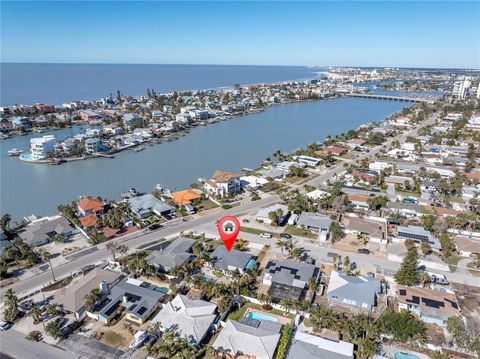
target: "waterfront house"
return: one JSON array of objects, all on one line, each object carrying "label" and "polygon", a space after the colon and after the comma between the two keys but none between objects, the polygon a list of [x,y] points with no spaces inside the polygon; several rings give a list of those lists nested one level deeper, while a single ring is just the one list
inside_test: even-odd
[{"label": "waterfront house", "polygon": [[101,151],[102,147],[102,141],[98,138],[87,138],[84,143],[85,145],[85,152],[88,154],[93,154]]},{"label": "waterfront house", "polygon": [[10,120],[13,125],[14,128],[17,129],[21,128],[26,129],[30,129],[32,126],[31,120],[27,117],[21,116],[15,116],[17,117],[12,117]]},{"label": "waterfront house", "polygon": [[43,114],[54,113],[55,111],[55,106],[50,104],[42,104],[38,103],[34,105],[35,110],[39,113]]},{"label": "waterfront house", "polygon": [[151,194],[146,194],[139,196],[133,197],[128,199],[128,202],[131,209],[139,218],[144,219],[150,216],[152,213],[160,217],[171,217],[175,212],[175,208],[163,202]]},{"label": "waterfront house", "polygon": [[46,158],[50,154],[54,152],[55,146],[57,142],[54,135],[47,135],[45,136],[32,138],[30,139],[31,157],[32,160],[42,160]]},{"label": "waterfront house", "polygon": [[135,113],[127,113],[122,116],[122,119],[125,127],[131,129],[132,129],[145,126],[144,125],[144,118],[139,115]]},{"label": "waterfront house", "polygon": [[212,178],[205,181],[204,186],[207,191],[212,194],[220,197],[224,197],[231,194],[235,194],[240,193],[242,188],[241,186],[240,175],[230,172],[226,172],[218,170],[213,173]]},{"label": "waterfront house", "polygon": [[218,336],[213,343],[213,347],[218,351],[222,352],[231,357],[240,357],[262,359],[273,359],[278,342],[280,338],[282,325],[273,321],[265,320],[259,320],[243,317],[237,321],[228,320]]},{"label": "waterfront house", "polygon": [[34,220],[31,222],[20,231],[18,235],[25,243],[32,247],[35,247],[43,245],[49,242],[52,237],[61,236],[65,238],[71,237],[74,233],[74,229],[70,224],[68,220],[58,214],[57,216],[46,217]]},{"label": "waterfront house", "polygon": [[269,286],[268,293],[271,297],[278,300],[285,299],[291,299],[297,301],[304,297],[310,278],[318,278],[318,269],[313,265],[291,260],[270,260],[263,271],[262,284]]},{"label": "waterfront house", "polygon": [[325,147],[318,151],[316,151],[316,154],[321,155],[325,155],[330,154],[334,156],[340,156],[347,152],[347,149],[343,147],[331,145],[327,146],[325,146]]},{"label": "waterfront house", "polygon": [[93,198],[89,196],[87,196],[79,199],[77,203],[77,207],[79,212],[84,216],[91,214],[98,216],[103,214],[105,205],[104,204],[101,200],[97,198]]},{"label": "waterfront house", "polygon": [[172,193],[172,197],[176,205],[180,206],[184,206],[188,204],[192,205],[194,203],[200,200],[201,200],[202,194],[203,193],[199,190],[195,189],[188,189],[186,190],[174,192]]},{"label": "waterfront house", "polygon": [[319,165],[321,161],[321,159],[309,156],[302,155],[297,157],[297,161],[306,165],[307,166],[311,167],[315,167]]},{"label": "waterfront house", "polygon": [[81,119],[88,122],[96,122],[102,119],[102,116],[99,114],[93,111],[88,109],[86,109],[78,111],[78,114]]},{"label": "waterfront house", "polygon": [[297,330],[290,346],[290,349],[286,358],[291,359],[354,359],[354,345],[351,343],[339,340],[333,340],[329,338],[328,339],[315,335],[302,332]]},{"label": "waterfront house", "polygon": [[122,279],[122,275],[97,267],[95,268],[80,278],[76,277],[72,283],[66,287],[62,288],[55,293],[52,302],[55,304],[61,305],[66,311],[74,314],[76,320],[80,321],[86,317],[86,313],[85,298],[93,289],[98,288],[105,294]]},{"label": "waterfront house", "polygon": [[445,291],[440,291],[419,287],[409,287],[401,285],[397,285],[398,310],[405,309],[415,314],[423,321],[430,324],[436,324],[445,328],[448,318],[454,316],[461,316],[460,308],[457,302],[455,294]]},{"label": "waterfront house", "polygon": [[204,340],[212,329],[217,316],[216,313],[217,305],[203,300],[193,300],[182,294],[177,294],[174,299],[164,305],[158,314],[152,319],[151,324],[160,323],[161,330],[165,332],[169,331],[173,331],[181,338],[186,340],[189,344],[198,345]]},{"label": "waterfront house", "polygon": [[143,324],[153,313],[158,307],[161,301],[166,295],[165,293],[142,286],[142,282],[128,277],[112,287],[108,293],[94,310],[86,312],[87,316],[107,324],[118,314],[121,312],[125,317],[128,320],[138,324]]},{"label": "waterfront house", "polygon": [[14,127],[12,123],[4,120],[2,119],[0,122],[0,132],[3,133],[7,133],[14,130]]},{"label": "waterfront house", "polygon": [[[283,225],[285,222],[289,214],[288,206],[281,204],[275,204],[265,208],[263,208],[257,213],[256,218],[257,221],[268,224]],[[276,218],[274,221],[270,217],[270,213],[275,213]]]},{"label": "waterfront house", "polygon": [[255,264],[254,257],[251,253],[241,251],[233,249],[227,251],[225,246],[220,245],[210,254],[210,258],[212,262],[212,267],[223,272],[224,274],[228,274],[231,271],[237,271],[242,274],[245,270],[250,269]]},{"label": "waterfront house", "polygon": [[71,155],[80,143],[81,142],[77,139],[73,137],[69,137],[59,144],[59,146],[63,151],[65,155]]},{"label": "waterfront house", "polygon": [[189,261],[193,260],[195,257],[192,252],[192,248],[196,242],[190,238],[182,237],[178,237],[164,249],[160,250],[155,250],[147,256],[146,260],[148,264],[155,266],[159,272],[169,272],[172,268],[180,266]]},{"label": "waterfront house", "polygon": [[293,167],[299,167],[303,168],[307,166],[303,163],[296,162],[290,161],[281,161],[283,162],[279,162],[276,166],[276,168],[283,170],[287,172]]},{"label": "waterfront house", "polygon": [[330,303],[332,303],[351,306],[363,309],[372,310],[376,303],[377,296],[380,292],[381,288],[379,280],[373,277],[348,275],[348,274],[336,270],[332,270],[327,290],[327,297]]},{"label": "waterfront house", "polygon": [[296,225],[308,229],[318,234],[320,240],[325,241],[328,239],[329,232],[329,228],[332,221],[329,217],[322,215],[314,213],[306,212],[302,212],[297,220]]},{"label": "waterfront house", "polygon": [[440,250],[441,246],[439,240],[432,236],[430,232],[422,227],[418,226],[409,225],[407,226],[397,226],[397,237],[401,240],[411,239],[415,242],[420,244],[421,243],[426,243],[430,245],[434,249]]}]

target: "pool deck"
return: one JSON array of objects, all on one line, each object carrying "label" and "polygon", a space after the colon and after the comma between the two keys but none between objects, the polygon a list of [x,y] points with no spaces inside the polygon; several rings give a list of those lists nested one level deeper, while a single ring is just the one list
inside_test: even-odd
[{"label": "pool deck", "polygon": [[277,318],[277,323],[284,325],[288,324],[292,324],[291,323],[292,320],[289,318],[273,314],[269,312],[260,310],[253,308],[247,308],[247,309],[244,316],[247,318],[250,312],[255,312],[263,314],[267,316],[273,317]]}]

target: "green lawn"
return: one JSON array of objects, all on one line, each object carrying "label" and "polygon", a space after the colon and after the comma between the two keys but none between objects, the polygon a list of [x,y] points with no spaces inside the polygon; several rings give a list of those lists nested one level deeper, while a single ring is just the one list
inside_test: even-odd
[{"label": "green lawn", "polygon": [[273,236],[276,234],[273,232],[268,231],[254,228],[250,227],[241,226],[240,229],[241,232],[249,233],[252,234],[259,235],[262,233],[269,233]]},{"label": "green lawn", "polygon": [[119,346],[122,342],[123,341],[123,337],[115,332],[111,331],[107,332],[106,332],[103,337],[106,343],[107,344],[111,346],[115,347]]},{"label": "green lawn", "polygon": [[263,251],[259,252],[258,256],[257,257],[257,263],[261,263],[261,262],[265,256],[266,255],[266,251],[261,250]]},{"label": "green lawn", "polygon": [[285,230],[285,232],[290,234],[294,236],[298,236],[307,238],[312,239],[317,239],[318,235],[314,233],[313,233],[309,230],[295,226],[287,226]]},{"label": "green lawn", "polygon": [[200,211],[202,211],[212,209],[218,207],[218,205],[209,199],[203,199],[203,200],[199,202],[196,206],[196,208]]}]

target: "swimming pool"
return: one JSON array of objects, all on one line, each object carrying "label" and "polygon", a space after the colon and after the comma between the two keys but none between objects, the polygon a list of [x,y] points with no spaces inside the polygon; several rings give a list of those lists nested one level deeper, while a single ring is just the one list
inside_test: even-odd
[{"label": "swimming pool", "polygon": [[409,353],[403,352],[396,352],[394,356],[395,359],[419,359],[419,357],[415,355]]},{"label": "swimming pool", "polygon": [[253,259],[250,259],[245,268],[248,270],[250,270],[255,266],[256,262],[256,260],[252,258]]},{"label": "swimming pool", "polygon": [[271,316],[261,313],[252,311],[248,313],[247,317],[252,319],[268,321],[275,322],[276,322],[279,320],[275,317]]}]

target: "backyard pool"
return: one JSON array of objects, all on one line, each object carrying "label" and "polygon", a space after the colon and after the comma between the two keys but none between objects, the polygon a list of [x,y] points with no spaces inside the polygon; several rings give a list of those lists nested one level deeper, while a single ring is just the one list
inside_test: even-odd
[{"label": "backyard pool", "polygon": [[[252,311],[248,313],[247,317],[251,319],[262,320],[267,321],[276,322],[279,320],[275,317],[271,316],[261,313]],[[398,359],[397,357],[396,359]]]},{"label": "backyard pool", "polygon": [[252,258],[253,259],[250,259],[245,268],[248,270],[252,270],[252,269],[255,265],[256,264],[256,260]]},{"label": "backyard pool", "polygon": [[415,355],[409,353],[403,352],[396,352],[394,356],[395,359],[419,359],[419,357]]}]

